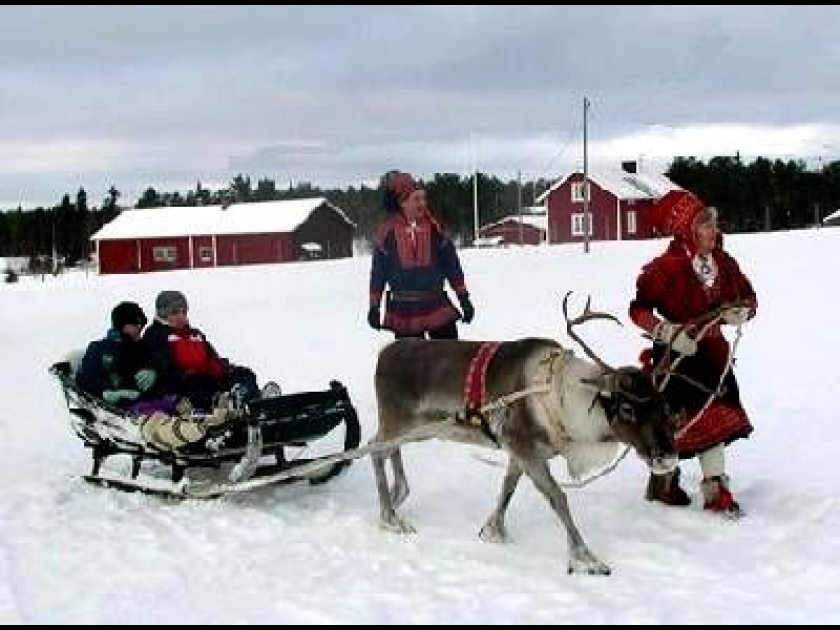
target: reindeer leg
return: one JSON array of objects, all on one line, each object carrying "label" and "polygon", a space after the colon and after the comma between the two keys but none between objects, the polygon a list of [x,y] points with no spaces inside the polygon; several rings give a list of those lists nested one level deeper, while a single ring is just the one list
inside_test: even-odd
[{"label": "reindeer leg", "polygon": [[484,542],[505,542],[509,539],[505,524],[505,515],[512,497],[523,472],[522,468],[513,457],[509,457],[507,469],[500,494],[495,509],[488,518],[481,530],[479,536]]},{"label": "reindeer leg", "polygon": [[414,533],[416,530],[408,523],[402,520],[396,513],[389,488],[385,466],[385,464],[388,454],[384,453],[375,453],[371,455],[371,460],[373,465],[380,505],[380,524],[383,528],[400,533]]},{"label": "reindeer leg", "polygon": [[608,565],[601,561],[590,551],[573,521],[566,496],[551,474],[548,462],[542,459],[519,457],[519,463],[537,488],[549,502],[552,508],[559,517],[567,531],[569,546],[569,558],[568,573],[587,573],[591,575],[609,575],[611,571]]},{"label": "reindeer leg", "polygon": [[391,456],[391,460],[394,473],[394,484],[391,490],[391,498],[394,508],[398,508],[403,504],[410,494],[410,490],[405,473],[400,449],[396,449]]}]

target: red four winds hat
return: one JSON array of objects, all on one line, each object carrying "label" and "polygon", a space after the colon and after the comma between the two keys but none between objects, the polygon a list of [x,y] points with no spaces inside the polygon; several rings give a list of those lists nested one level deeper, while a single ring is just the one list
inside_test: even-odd
[{"label": "red four winds hat", "polygon": [[686,190],[671,190],[651,208],[650,215],[651,225],[661,233],[679,236],[691,240],[693,223],[696,218],[705,208],[705,204],[694,194]]},{"label": "red four winds hat", "polygon": [[420,188],[419,184],[410,174],[402,172],[392,172],[387,176],[386,187],[392,191],[400,202],[404,201],[416,190]]}]

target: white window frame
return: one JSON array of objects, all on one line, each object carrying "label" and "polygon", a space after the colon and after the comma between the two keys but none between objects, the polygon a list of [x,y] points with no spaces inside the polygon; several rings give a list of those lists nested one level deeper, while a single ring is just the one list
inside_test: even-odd
[{"label": "white window frame", "polygon": [[[572,236],[577,236],[581,237],[584,236],[584,221],[585,217],[584,213],[575,213],[571,215],[571,232]],[[591,237],[593,233],[592,231],[593,217],[591,211],[589,214],[589,234]]]},{"label": "white window frame", "polygon": [[162,262],[167,263],[177,263],[177,247],[173,246],[156,246],[152,248],[152,253],[153,261],[158,263]]},{"label": "white window frame", "polygon": [[[574,203],[584,203],[584,182],[582,181],[571,182],[571,201]],[[587,181],[585,189],[590,200],[591,198],[591,189]]]},{"label": "white window frame", "polygon": [[199,251],[199,256],[200,262],[205,263],[213,262],[214,257],[213,254],[213,247],[209,246],[200,246]]},{"label": "white window frame", "polygon": [[635,210],[629,210],[626,214],[626,229],[628,234],[637,234],[637,214]]}]

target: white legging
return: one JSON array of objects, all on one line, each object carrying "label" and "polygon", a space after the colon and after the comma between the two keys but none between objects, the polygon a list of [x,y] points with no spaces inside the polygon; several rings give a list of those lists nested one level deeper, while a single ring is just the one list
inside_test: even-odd
[{"label": "white legging", "polygon": [[698,457],[701,469],[703,473],[704,479],[708,480],[714,477],[723,477],[725,474],[725,446],[720,444],[699,454]]}]

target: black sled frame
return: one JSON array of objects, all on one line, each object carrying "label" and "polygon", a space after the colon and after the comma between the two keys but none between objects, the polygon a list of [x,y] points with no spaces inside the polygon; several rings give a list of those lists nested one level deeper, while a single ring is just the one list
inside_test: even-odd
[{"label": "black sled frame", "polygon": [[[73,430],[92,454],[92,471],[84,478],[89,482],[125,490],[171,495],[190,496],[183,483],[186,471],[192,468],[219,468],[223,463],[232,462],[249,470],[239,481],[273,475],[330,457],[285,459],[285,447],[305,447],[344,425],[344,452],[356,449],[360,442],[361,432],[357,414],[346,389],[339,381],[331,381],[327,390],[290,394],[248,403],[237,421],[215,428],[199,441],[174,451],[164,450],[144,440],[140,430],[140,419],[81,390],[75,383],[71,362],[66,361],[53,364],[49,371],[59,382],[67,405]],[[169,467],[171,486],[150,485],[141,475],[142,463],[152,461]],[[102,476],[102,465],[112,455],[129,455],[132,459],[130,476]],[[335,477],[352,462],[348,460],[325,465],[317,474],[304,477],[314,484],[323,483]],[[227,491],[236,491],[236,483],[225,483]],[[295,481],[299,478],[286,476],[283,481]],[[263,462],[266,457],[273,459],[271,463]]]}]

